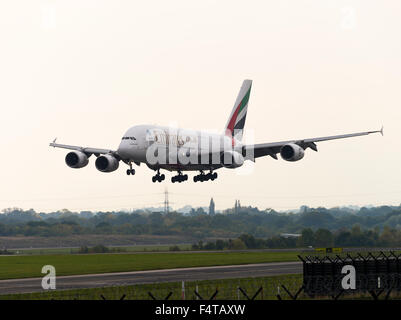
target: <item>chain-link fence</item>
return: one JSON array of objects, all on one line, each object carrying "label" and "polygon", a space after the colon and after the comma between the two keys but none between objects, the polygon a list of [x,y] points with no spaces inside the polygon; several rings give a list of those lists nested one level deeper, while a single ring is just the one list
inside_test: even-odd
[{"label": "chain-link fence", "polygon": [[[321,283],[321,291],[310,294],[305,286],[301,275],[289,275],[284,277],[274,278],[237,279],[228,281],[208,281],[172,283],[166,283],[143,285],[109,287],[75,290],[65,290],[4,296],[0,296],[0,299],[47,300],[284,300],[317,299],[380,299],[396,299],[401,298],[401,289],[380,289],[362,292],[355,292],[355,290],[332,290],[332,284],[325,281],[323,277],[318,277],[314,280]],[[401,280],[401,275],[394,275],[382,281],[388,281],[389,285],[397,283]]]},{"label": "chain-link fence", "polygon": [[[327,295],[339,297],[342,294],[369,294],[374,298],[386,291],[385,296],[388,298],[392,292],[401,292],[401,260],[400,255],[391,251],[388,253],[381,252],[373,254],[369,252],[363,255],[359,253],[342,255],[310,256],[299,256],[303,263],[303,289],[305,293],[311,297],[318,296]],[[345,276],[352,269],[355,286],[347,291],[342,282]]]},{"label": "chain-link fence", "polygon": [[275,277],[236,279],[218,280],[163,283],[147,284],[128,286],[120,286],[73,290],[60,290],[14,295],[0,296],[0,299],[22,299],[47,300],[51,299],[58,300],[120,300],[218,300],[277,300],[278,295],[283,299],[292,299],[283,288],[284,287],[291,292],[295,292],[302,287],[302,275],[286,275]]}]

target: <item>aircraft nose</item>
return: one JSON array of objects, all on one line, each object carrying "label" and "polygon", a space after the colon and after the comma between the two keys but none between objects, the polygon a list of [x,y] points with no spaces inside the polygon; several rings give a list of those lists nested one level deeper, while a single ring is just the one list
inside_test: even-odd
[{"label": "aircraft nose", "polygon": [[129,144],[125,143],[127,142],[122,141],[119,146],[117,151],[119,155],[123,158],[129,158]]}]

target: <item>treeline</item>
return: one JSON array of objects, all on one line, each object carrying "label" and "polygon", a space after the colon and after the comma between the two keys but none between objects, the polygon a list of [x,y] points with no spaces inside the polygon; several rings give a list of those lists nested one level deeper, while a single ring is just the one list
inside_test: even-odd
[{"label": "treeline", "polygon": [[302,230],[301,237],[291,237],[287,238],[279,236],[275,236],[267,239],[257,238],[249,234],[243,234],[236,239],[210,241],[205,243],[201,241],[192,245],[192,250],[231,250],[260,249],[298,248],[341,247],[397,247],[401,246],[401,230],[392,229],[386,225],[381,233],[378,229],[374,230],[363,230],[358,226],[354,226],[351,230],[343,229],[333,232],[326,229],[319,229],[315,231],[309,228]]},{"label": "treeline", "polygon": [[[263,211],[252,207],[240,207],[225,210],[222,214],[208,215],[202,210],[193,210],[192,214],[186,215],[176,212],[163,213],[140,210],[132,212],[100,212],[96,213],[84,212],[77,213],[64,210],[52,213],[38,213],[33,210],[10,209],[4,210],[0,215],[0,236],[32,236],[49,237],[92,234],[155,235],[179,235],[198,240],[203,240],[207,238],[222,239],[236,239],[242,234],[248,234],[258,239],[266,239],[265,247],[282,247],[293,246],[294,239],[285,240],[279,234],[286,233],[304,234],[298,241],[303,241],[302,246],[317,245],[322,242],[342,246],[369,246],[374,244],[381,245],[386,242],[390,245],[401,244],[400,240],[401,220],[401,206],[383,206],[377,207],[356,209],[344,208],[314,208],[302,207],[300,212],[294,213],[283,213],[268,209]],[[311,230],[309,236],[302,233],[306,230]],[[227,244],[227,248],[235,244]]]},{"label": "treeline", "polygon": [[350,230],[345,228],[332,232],[326,229],[319,229],[314,232],[311,228],[304,229],[301,236],[297,241],[297,247],[306,247],[310,246],[315,247],[392,247],[401,247],[401,230],[386,226],[381,230],[377,227],[372,230],[362,230],[359,225],[354,225]]},{"label": "treeline", "polygon": [[93,247],[81,246],[78,252],[78,253],[82,254],[97,253],[117,253],[126,252],[126,249],[122,248],[110,248],[101,244]]},{"label": "treeline", "polygon": [[296,238],[285,238],[280,236],[276,236],[266,239],[256,238],[248,234],[244,234],[239,237],[235,239],[210,241],[204,243],[201,241],[192,245],[192,250],[234,250],[257,249],[262,249],[285,248],[295,248],[297,243]]},{"label": "treeline", "polygon": [[0,250],[0,255],[11,255],[15,253],[13,251],[9,251],[6,249],[2,250]]}]

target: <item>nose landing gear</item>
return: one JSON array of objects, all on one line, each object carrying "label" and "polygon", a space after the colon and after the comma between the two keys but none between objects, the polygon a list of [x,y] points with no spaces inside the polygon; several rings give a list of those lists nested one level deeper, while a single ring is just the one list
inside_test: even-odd
[{"label": "nose landing gear", "polygon": [[135,175],[135,169],[132,168],[132,162],[129,162],[130,169],[127,169],[126,174],[129,175]]}]

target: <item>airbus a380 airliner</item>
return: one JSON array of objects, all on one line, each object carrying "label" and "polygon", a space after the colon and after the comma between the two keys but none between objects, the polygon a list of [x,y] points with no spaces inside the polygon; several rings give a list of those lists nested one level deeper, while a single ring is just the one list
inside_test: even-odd
[{"label": "airbus a380 airliner", "polygon": [[243,133],[252,83],[252,80],[244,80],[224,130],[221,134],[151,125],[132,126],[125,134],[117,150],[102,149],[59,144],[54,140],[49,146],[73,150],[65,156],[65,163],[72,168],[81,168],[87,166],[91,154],[96,156],[95,167],[102,172],[112,172],[118,169],[120,160],[130,166],[126,175],[134,175],[135,171],[132,167],[133,162],[137,165],[144,163],[157,173],[151,178],[153,182],[160,182],[165,179],[165,175],[160,173],[161,168],[179,173],[171,178],[172,182],[182,182],[188,180],[188,175],[182,172],[189,171],[197,171],[201,172],[193,177],[193,182],[213,180],[217,178],[216,170],[223,167],[228,168],[237,168],[243,165],[245,160],[255,161],[256,158],[267,156],[277,159],[277,153],[286,161],[297,161],[302,159],[307,148],[317,151],[316,142],[367,135],[373,133],[383,133],[383,128],[379,130],[332,136],[248,145],[241,143]]}]

